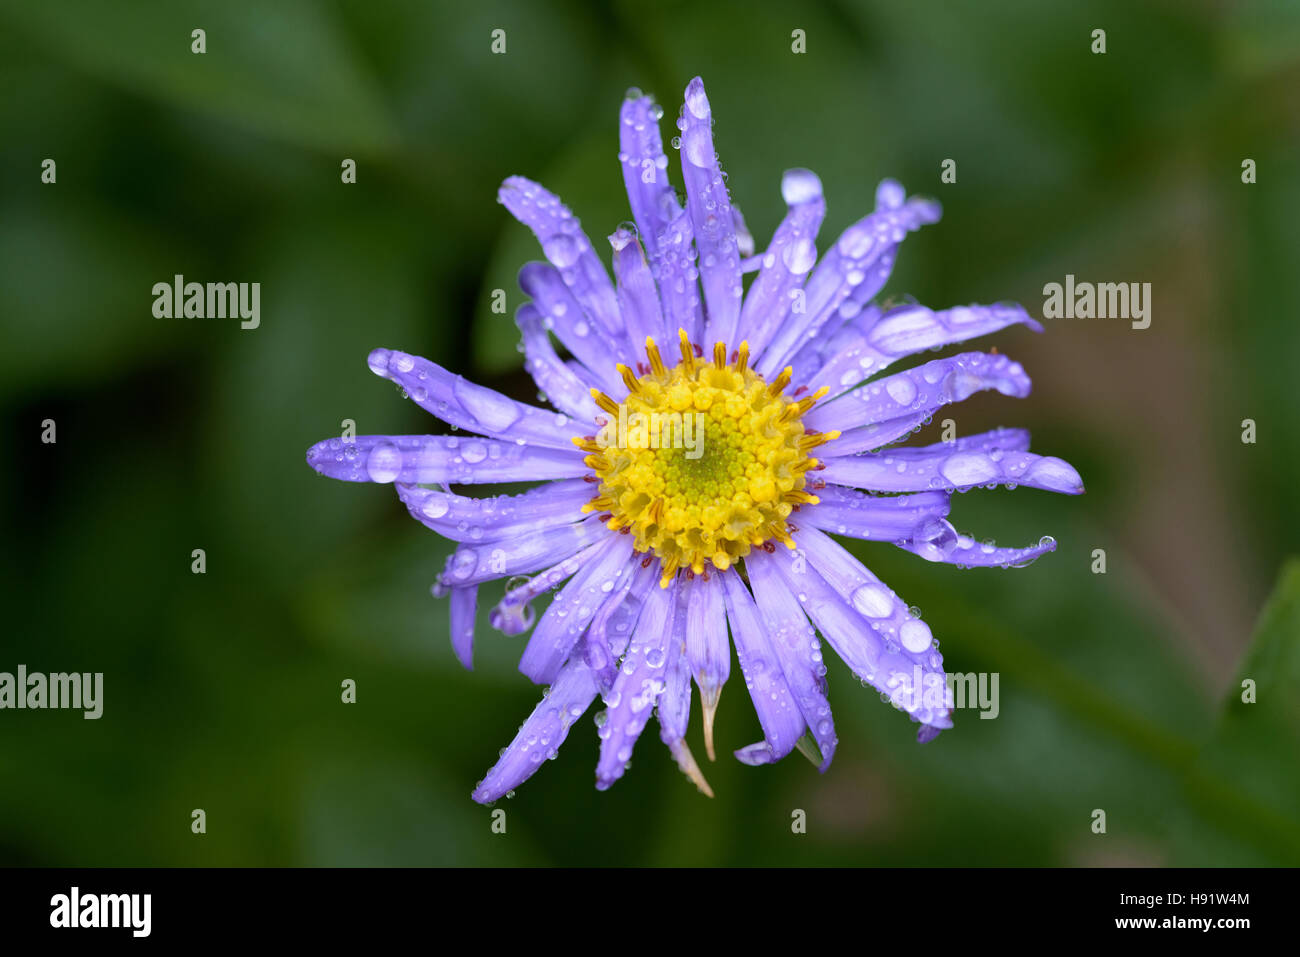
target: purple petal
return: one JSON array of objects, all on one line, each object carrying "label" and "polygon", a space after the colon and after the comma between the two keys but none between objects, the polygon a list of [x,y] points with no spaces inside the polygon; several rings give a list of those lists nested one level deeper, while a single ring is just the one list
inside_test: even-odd
[{"label": "purple petal", "polygon": [[560,272],[547,263],[529,262],[522,267],[518,276],[519,287],[533,299],[546,327],[550,329],[600,387],[608,392],[625,389],[615,367],[620,358],[610,345],[615,342],[622,344],[622,334],[605,333],[586,319],[576,300],[564,283]]},{"label": "purple petal", "polygon": [[763,376],[770,376],[783,367],[833,316],[838,315],[847,302],[849,309],[856,313],[882,287],[889,274],[897,248],[907,233],[939,219],[940,211],[937,202],[916,198],[894,206],[880,200],[902,187],[885,180],[878,192],[877,210],[848,228],[826,253],[806,283],[806,311],[802,314],[792,314],[790,321],[784,324],[755,368]]},{"label": "purple petal", "polygon": [[334,438],[317,443],[308,450],[307,461],[310,467],[323,475],[343,481],[418,484],[477,484],[571,478],[590,473],[580,450],[572,447],[568,450],[541,447],[474,437],[442,436],[374,436],[357,436],[352,442]]},{"label": "purple petal", "polygon": [[569,479],[545,484],[515,496],[503,495],[476,498],[416,485],[396,484],[398,495],[414,517],[427,527],[454,541],[494,541],[553,525],[576,521],[584,517],[579,509],[595,495],[595,487],[582,479]]},{"label": "purple petal", "polygon": [[685,628],[686,658],[704,699],[716,705],[717,698],[730,673],[731,656],[724,597],[724,586],[717,575],[712,575],[707,579],[697,575],[683,585],[687,598],[687,614]]},{"label": "purple petal", "polygon": [[608,540],[602,539],[508,590],[489,614],[489,620],[492,626],[506,635],[512,636],[520,634],[532,627],[534,618],[531,602],[546,592],[552,590],[571,577],[606,546]]},{"label": "purple petal", "polygon": [[740,257],[730,198],[714,149],[711,111],[701,78],[696,77],[688,84],[680,120],[682,169],[687,193],[687,210],[690,216],[698,258],[701,284],[707,306],[707,321],[702,344],[707,352],[715,342],[724,342],[730,350],[738,345],[737,328],[743,289],[741,280]]},{"label": "purple petal", "polygon": [[657,287],[636,235],[629,229],[621,227],[609,238],[614,251],[613,258],[619,304],[625,321],[630,357],[644,354],[646,337],[654,338],[660,346],[670,341],[664,324]]},{"label": "purple petal", "polygon": [[478,545],[462,545],[449,557],[439,582],[448,587],[461,587],[516,575],[530,574],[549,567],[612,534],[597,517],[593,516],[586,521],[523,535],[517,538]]},{"label": "purple petal", "polygon": [[[752,752],[765,751],[771,762],[779,760],[792,751],[807,726],[783,672],[780,660],[769,643],[767,628],[760,617],[752,596],[736,572],[729,570],[718,575],[722,582],[728,619],[740,666],[765,738],[761,745],[752,745],[744,751],[752,757]],[[748,763],[770,763],[764,761],[748,760],[737,751],[737,758]]]},{"label": "purple petal", "polygon": [[[845,322],[841,328],[828,337],[818,337],[807,343],[797,354],[792,363],[798,367],[811,368],[802,381],[806,382],[809,392],[815,392],[824,387],[828,388],[831,399],[864,381],[872,375],[863,365],[863,356],[868,350],[866,335],[859,324],[871,324],[881,313],[879,307],[869,304],[853,321]],[[875,360],[866,359],[868,365]]]},{"label": "purple petal", "polygon": [[700,344],[703,325],[699,289],[695,276],[695,251],[691,221],[687,211],[681,211],[659,235],[657,243],[659,252],[657,278],[666,329],[671,342],[677,329],[684,329],[693,343]]},{"label": "purple petal", "polygon": [[936,311],[920,305],[908,304],[891,309],[873,323],[865,332],[865,343],[858,354],[853,357],[862,371],[869,375],[880,371],[901,357],[982,336],[1014,324],[1023,324],[1037,332],[1043,329],[1018,303],[999,303],[992,305],[971,305]]},{"label": "purple petal", "polygon": [[464,588],[452,588],[450,596],[450,637],[454,652],[461,663],[468,670],[472,670],[475,619],[477,610],[477,599],[478,585]]},{"label": "purple petal", "polygon": [[593,619],[583,645],[585,660],[596,674],[602,695],[609,692],[618,676],[618,661],[626,650],[635,626],[639,619],[643,601],[652,588],[657,588],[658,572],[651,568],[637,566],[622,586],[611,593]]},{"label": "purple petal", "polygon": [[556,268],[589,320],[598,324],[610,335],[617,335],[622,328],[613,286],[607,273],[579,222],[559,199],[540,185],[522,177],[514,176],[505,180],[498,194],[499,201],[521,222],[534,232],[548,261]]},{"label": "purple petal", "polygon": [[547,758],[554,757],[573,723],[585,712],[597,694],[596,682],[590,670],[580,658],[573,658],[563,669],[555,682],[520,728],[517,734],[500,759],[473,791],[473,800],[486,805],[505,795],[531,776]]},{"label": "purple petal", "polygon": [[1047,535],[1037,545],[1021,548],[1009,548],[980,543],[970,536],[958,534],[945,522],[946,528],[929,523],[923,525],[916,531],[914,540],[898,544],[902,548],[929,560],[965,568],[994,567],[1010,568],[1027,566],[1043,555],[1056,550],[1057,542]]},{"label": "purple petal", "polygon": [[805,418],[807,427],[820,431],[838,430],[847,437],[855,430],[901,417],[920,414],[931,415],[944,405],[962,401],[978,391],[995,389],[1004,395],[1022,397],[1029,395],[1031,384],[1021,365],[1005,356],[971,352],[925,363],[917,367],[875,381],[814,407]]},{"label": "purple petal", "polygon": [[827,458],[821,476],[826,482],[887,492],[900,492],[933,489],[964,491],[978,486],[1021,485],[1069,494],[1081,494],[1084,490],[1082,481],[1075,469],[1062,459],[1018,451],[962,449],[941,443],[925,448],[890,450],[881,453]]},{"label": "purple petal", "polygon": [[819,769],[823,772],[830,766],[836,747],[837,740],[826,690],[826,670],[815,631],[797,600],[778,573],[776,566],[777,559],[765,551],[755,549],[746,559],[745,564],[758,608],[768,628],[769,640],[780,661],[784,674],[805,721],[821,751],[822,761]]},{"label": "purple petal", "polygon": [[622,776],[631,758],[633,748],[665,686],[664,675],[676,601],[676,579],[666,588],[651,588],[645,597],[637,625],[618,676],[606,699],[607,708],[605,720],[599,731],[601,741],[596,776],[598,790],[605,790]]},{"label": "purple petal", "polygon": [[575,374],[556,353],[537,306],[530,302],[521,306],[516,315],[516,322],[520,330],[525,354],[525,366],[541,391],[554,406],[582,423],[593,423],[599,409],[591,398],[588,385]]},{"label": "purple petal", "polygon": [[672,749],[674,744],[684,739],[688,728],[690,712],[691,682],[690,668],[685,647],[689,599],[684,593],[685,581],[680,581],[676,592],[678,592],[671,632],[666,648],[668,658],[664,673],[665,689],[659,701],[656,713],[660,726],[661,740]]},{"label": "purple petal", "polygon": [[752,283],[743,305],[740,322],[741,338],[747,341],[752,355],[761,355],[791,309],[793,294],[802,286],[817,257],[815,241],[825,210],[821,181],[809,170],[793,169],[785,172],[782,181],[782,194],[788,206],[787,214],[777,229],[767,250],[761,258],[761,270]]},{"label": "purple petal", "polygon": [[807,524],[826,531],[859,539],[895,542],[910,539],[918,526],[946,516],[950,508],[949,494],[941,492],[924,492],[911,495],[877,496],[840,486],[829,485],[816,491],[820,504],[800,507],[798,524]]},{"label": "purple petal", "polygon": [[612,535],[609,539],[560,591],[542,616],[527,645],[519,663],[519,670],[536,683],[543,684],[553,680],[562,665],[585,632],[589,623],[607,595],[619,584],[620,572],[630,573],[628,565],[632,551],[631,536]]},{"label": "purple petal", "polygon": [[620,148],[624,179],[630,206],[638,231],[644,239],[647,253],[652,260],[657,257],[656,238],[681,209],[667,174],[668,161],[663,149],[658,123],[663,112],[650,97],[637,96],[624,101],[620,114]]},{"label": "purple petal", "polygon": [[526,442],[563,449],[571,448],[575,427],[568,416],[521,403],[457,375],[426,359],[401,352],[381,348],[373,350],[368,357],[368,364],[372,372],[395,383],[425,411],[454,426],[489,437]]},{"label": "purple petal", "polygon": [[[869,683],[917,721],[940,728],[951,727],[950,704],[946,697],[946,682],[942,660],[923,621],[909,617],[904,604],[884,585],[830,539],[799,534],[800,552],[779,554],[773,559],[781,576],[829,644],[860,680]],[[899,647],[898,638],[900,626],[904,637],[917,651]],[[854,585],[854,591],[840,591],[835,580]],[[822,568],[830,568],[829,578],[823,577]]]}]

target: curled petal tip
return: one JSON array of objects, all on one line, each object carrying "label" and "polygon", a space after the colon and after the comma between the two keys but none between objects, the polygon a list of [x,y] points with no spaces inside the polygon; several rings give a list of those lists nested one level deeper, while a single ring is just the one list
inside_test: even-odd
[{"label": "curled petal tip", "polygon": [[703,725],[706,753],[709,761],[716,762],[716,755],[714,741],[714,722],[721,692],[720,688],[701,689],[700,693],[703,716]]},{"label": "curled petal tip", "polygon": [[710,786],[704,777],[688,746],[684,740],[679,740],[672,745],[671,749],[679,767],[689,780],[694,783],[699,791],[706,796],[713,798],[714,794]]}]

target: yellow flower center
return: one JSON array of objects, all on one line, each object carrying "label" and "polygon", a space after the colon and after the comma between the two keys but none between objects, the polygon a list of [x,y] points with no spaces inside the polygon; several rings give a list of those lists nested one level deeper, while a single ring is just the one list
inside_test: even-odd
[{"label": "yellow flower center", "polygon": [[809,452],[840,433],[809,433],[800,419],[827,390],[796,400],[783,396],[793,371],[788,367],[769,384],[748,367],[748,343],[742,343],[729,364],[723,343],[715,345],[712,363],[699,359],[684,330],[680,332],[681,363],[667,369],[652,338],[645,341],[649,371],[639,377],[623,364],[617,367],[630,392],[621,404],[596,389],[591,394],[608,417],[598,435],[574,439],[599,481],[598,494],[583,510],[606,513],[607,527],[633,535],[636,550],[659,557],[662,567],[661,586],[666,587],[679,567],[701,575],[709,564],[723,570],[772,539],[794,548],[787,521],[794,507],[819,501],[805,489],[808,471],[819,463]]}]

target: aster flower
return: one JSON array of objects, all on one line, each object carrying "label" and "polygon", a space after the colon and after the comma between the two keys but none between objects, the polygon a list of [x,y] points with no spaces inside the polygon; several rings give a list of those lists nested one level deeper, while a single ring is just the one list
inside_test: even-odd
[{"label": "aster flower", "polygon": [[[554,194],[519,176],[504,181],[499,201],[538,237],[546,261],[524,265],[519,282],[530,299],[517,313],[527,367],[554,410],[523,404],[407,353],[377,348],[368,364],[436,418],[471,435],[371,436],[323,441],[307,452],[309,466],[335,479],[391,484],[414,518],[458,544],[433,590],[449,598],[453,652],[470,669],[479,586],[507,581],[489,622],[508,636],[531,630],[519,670],[548,691],[472,796],[490,803],[526,780],[561,745],[575,721],[600,697],[598,789],[620,778],[653,712],[662,740],[699,790],[712,793],[686,741],[693,682],[700,696],[707,756],[714,759],[713,724],[734,648],[764,739],[735,752],[748,765],[776,762],[798,746],[824,772],[837,748],[821,642],[916,723],[922,743],[952,725],[942,659],[927,623],[831,535],[890,543],[928,560],[967,567],[1024,565],[1056,547],[1050,537],[1026,548],[995,548],[958,533],[948,519],[953,491],[1019,485],[1076,495],[1083,490],[1079,474],[1063,460],[1031,454],[1026,431],[1006,428],[923,447],[898,447],[943,407],[985,389],[1025,397],[1031,385],[1021,365],[1002,355],[970,351],[881,376],[897,360],[1019,324],[1042,330],[1018,304],[945,308],[875,305],[905,235],[939,219],[939,206],[886,179],[877,189],[875,210],[848,228],[818,260],[815,238],[826,208],[819,179],[807,170],[788,170],[780,186],[789,211],[760,256],[729,194],[713,146],[711,109],[699,77],[688,85],[678,125],[685,205],[670,186],[654,101],[633,90],[621,107],[619,153],[634,221],[610,235],[614,281],[578,221]],[[639,440],[615,425],[636,416],[694,436],[698,456],[679,442]],[[540,482],[518,496],[466,497],[450,487],[503,482]],[[533,604],[558,589],[534,625]]]}]

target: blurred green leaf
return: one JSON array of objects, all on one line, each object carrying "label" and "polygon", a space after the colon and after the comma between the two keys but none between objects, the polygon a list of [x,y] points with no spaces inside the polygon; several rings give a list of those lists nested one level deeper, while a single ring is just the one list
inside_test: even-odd
[{"label": "blurred green leaf", "polygon": [[[305,0],[287,0],[258,7],[254,18],[243,5],[192,0],[139,0],[123,4],[81,0],[34,4],[14,0],[0,1],[0,17],[71,63],[144,96],[158,98],[185,108],[201,110],[245,125],[264,135],[316,148],[371,153],[392,148],[396,132],[375,83],[348,46],[325,6]],[[206,30],[206,53],[191,52],[193,30]]]}]

